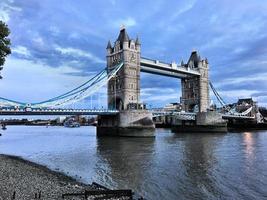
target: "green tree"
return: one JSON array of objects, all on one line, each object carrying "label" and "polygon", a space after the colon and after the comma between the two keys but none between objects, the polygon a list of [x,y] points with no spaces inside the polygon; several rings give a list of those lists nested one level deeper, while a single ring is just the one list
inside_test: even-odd
[{"label": "green tree", "polygon": [[[2,66],[4,65],[6,56],[10,54],[11,54],[10,43],[11,45],[10,39],[8,37],[10,33],[8,26],[4,23],[5,22],[0,21],[0,72],[3,68]],[[2,78],[1,74],[0,76],[0,80]]]}]

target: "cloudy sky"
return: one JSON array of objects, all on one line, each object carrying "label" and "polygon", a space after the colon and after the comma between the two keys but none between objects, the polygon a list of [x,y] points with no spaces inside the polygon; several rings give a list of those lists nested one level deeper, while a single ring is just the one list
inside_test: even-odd
[{"label": "cloudy sky", "polygon": [[[135,38],[138,34],[142,45],[142,56],[153,58],[167,62],[184,60],[186,62],[192,50],[197,49],[203,58],[207,57],[210,64],[210,79],[226,102],[231,103],[242,97],[252,97],[262,105],[267,106],[267,1],[259,0],[201,0],[146,0],[100,0],[96,1],[88,0],[64,0],[60,1],[50,0],[0,0],[0,20],[5,21],[11,29],[12,55],[8,57],[2,72],[3,78],[0,82],[0,96],[25,102],[34,102],[44,100],[67,91],[82,83],[105,67],[105,59],[107,40],[116,40],[121,24],[125,25],[131,38]],[[158,107],[170,102],[178,102],[181,93],[180,80],[142,73],[141,80],[141,99],[153,107]],[[106,105],[105,87],[99,93],[93,96],[93,106]],[[90,100],[80,103],[84,106],[91,107]]]}]

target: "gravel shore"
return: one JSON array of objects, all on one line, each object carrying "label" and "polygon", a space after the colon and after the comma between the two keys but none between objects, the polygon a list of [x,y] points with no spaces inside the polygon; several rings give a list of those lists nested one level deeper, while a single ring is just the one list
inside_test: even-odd
[{"label": "gravel shore", "polygon": [[0,200],[7,200],[12,199],[15,190],[15,199],[21,200],[25,200],[36,199],[35,196],[39,197],[39,192],[41,192],[41,199],[62,199],[62,194],[65,193],[77,192],[81,192],[92,189],[92,186],[77,182],[72,178],[65,175],[61,173],[52,171],[46,167],[39,165],[29,161],[23,159],[19,157],[3,155],[0,154]]}]

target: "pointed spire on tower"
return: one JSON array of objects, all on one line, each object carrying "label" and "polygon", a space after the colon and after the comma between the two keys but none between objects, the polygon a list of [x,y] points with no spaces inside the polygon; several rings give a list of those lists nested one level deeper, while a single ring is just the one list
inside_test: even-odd
[{"label": "pointed spire on tower", "polygon": [[135,43],[136,45],[140,45],[139,37],[137,35]]},{"label": "pointed spire on tower", "polygon": [[117,41],[120,41],[122,44],[124,42],[128,42],[130,40],[125,28],[125,26],[122,26],[120,32],[119,37],[118,35]]},{"label": "pointed spire on tower", "polygon": [[112,48],[110,40],[109,39],[106,49],[111,49]]},{"label": "pointed spire on tower", "polygon": [[198,63],[199,63],[201,59],[197,51],[197,50],[194,49],[192,52],[190,57],[188,61],[188,65],[190,62],[194,65],[191,67],[198,67]]}]

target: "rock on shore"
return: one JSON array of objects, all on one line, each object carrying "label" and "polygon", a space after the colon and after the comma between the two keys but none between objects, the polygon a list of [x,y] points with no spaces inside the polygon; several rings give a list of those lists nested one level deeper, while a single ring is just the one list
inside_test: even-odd
[{"label": "rock on shore", "polygon": [[86,189],[91,189],[91,186],[80,183],[69,177],[57,172],[54,172],[43,166],[22,159],[18,157],[12,156],[0,155],[0,200],[4,200],[11,199],[14,194],[14,190],[16,192],[15,199],[24,200],[34,199],[35,195],[39,196],[39,192],[41,191],[41,199],[62,199],[62,193],[68,193],[75,192],[75,193],[84,191]]}]

